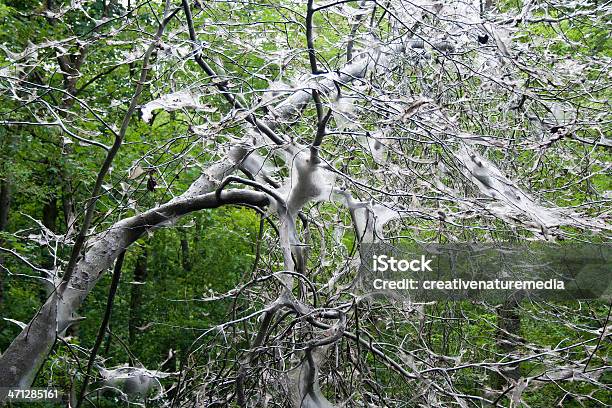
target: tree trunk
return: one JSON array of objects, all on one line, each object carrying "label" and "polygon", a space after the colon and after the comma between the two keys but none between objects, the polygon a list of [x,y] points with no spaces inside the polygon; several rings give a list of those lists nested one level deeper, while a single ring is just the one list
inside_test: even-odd
[{"label": "tree trunk", "polygon": [[[496,310],[498,330],[497,329],[496,338],[498,348],[501,352],[507,355],[515,352],[518,348],[517,341],[520,336],[520,330],[521,324],[519,310],[519,299],[513,296]],[[500,374],[494,373],[491,378],[493,388],[500,389],[508,385],[508,378],[516,380],[520,378],[520,370],[518,365],[503,368]]]},{"label": "tree trunk", "polygon": [[[136,343],[137,328],[143,324],[142,317],[143,289],[143,285],[139,284],[132,284],[131,289],[130,299],[129,320],[128,324],[129,334],[129,345],[132,346]],[[134,271],[133,282],[146,283],[148,271],[148,248],[145,246],[139,254],[135,266]]]},{"label": "tree trunk", "polygon": [[185,233],[184,232],[180,240],[181,250],[181,260],[183,268],[186,271],[190,271],[192,267],[191,262],[190,256],[189,243],[187,237]]},{"label": "tree trunk", "polygon": [[51,195],[48,201],[44,203],[43,208],[42,221],[43,225],[53,233],[57,233],[57,220],[58,212],[57,203],[57,199],[55,195]]}]

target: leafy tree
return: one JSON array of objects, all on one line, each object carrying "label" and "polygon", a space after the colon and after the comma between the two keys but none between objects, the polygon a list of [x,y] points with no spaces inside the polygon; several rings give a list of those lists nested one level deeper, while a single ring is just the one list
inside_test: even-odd
[{"label": "leafy tree", "polygon": [[0,387],[58,386],[74,405],[116,406],[118,399],[151,405],[290,406],[295,407],[529,405],[605,406],[610,403],[608,363],[610,306],[600,300],[535,303],[519,297],[496,303],[444,300],[417,302],[373,295],[365,289],[362,275],[371,247],[423,244],[546,242],[560,249],[566,242],[608,243],[610,229],[609,4],[595,1],[274,1],[25,1],[0,1],[0,266],[1,272]]}]

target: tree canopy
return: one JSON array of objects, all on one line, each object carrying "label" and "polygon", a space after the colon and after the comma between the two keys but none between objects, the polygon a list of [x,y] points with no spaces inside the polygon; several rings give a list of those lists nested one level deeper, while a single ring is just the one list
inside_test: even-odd
[{"label": "tree canopy", "polygon": [[[610,406],[610,298],[536,301],[513,296],[500,303],[472,299],[423,301],[369,293],[362,272],[371,250],[380,246],[544,243],[553,249],[573,244],[598,244],[609,261],[611,181],[611,74],[610,1],[341,0],[276,1],[198,0],[1,0],[0,15],[0,387],[56,387],[71,406],[133,404],[148,406],[260,406],[318,408],[349,406]],[[605,290],[609,266],[599,283]]]}]

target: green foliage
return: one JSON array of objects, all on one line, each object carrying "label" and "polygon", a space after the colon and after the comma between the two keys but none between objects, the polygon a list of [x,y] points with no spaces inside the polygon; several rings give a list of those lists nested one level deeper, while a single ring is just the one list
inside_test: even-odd
[{"label": "green foliage", "polygon": [[[110,324],[97,359],[107,367],[130,363],[175,373],[193,346],[209,336],[208,330],[232,318],[233,310],[252,311],[263,306],[229,298],[211,301],[253,278],[282,270],[280,257],[257,243],[258,235],[277,237],[267,220],[260,232],[260,215],[250,209],[227,207],[194,213],[172,228],[150,231],[127,251]],[[152,64],[141,99],[141,105],[175,89],[178,82],[202,91],[213,111],[201,116],[191,111],[157,111],[149,124],[133,113],[120,151],[103,182],[102,193],[96,205],[93,233],[102,231],[120,219],[139,214],[180,194],[202,173],[200,163],[221,160],[224,150],[212,151],[206,146],[219,146],[245,131],[221,95],[209,95],[210,77],[193,75],[194,70],[175,69],[176,60],[164,60],[162,43],[152,55]],[[78,100],[60,113],[80,136],[111,146],[134,92],[142,62],[140,56],[157,23],[161,2],[149,2],[135,11],[139,23],[114,33],[123,23],[123,17],[99,25],[107,13],[123,14],[122,1],[91,1],[83,6],[90,18],[73,9],[60,19],[45,15],[45,2],[34,0],[0,0],[0,68],[13,75],[10,54],[25,49],[29,44],[70,38],[93,44],[75,82]],[[70,257],[70,245],[46,246],[28,238],[43,229],[37,221],[49,216],[55,224],[51,232],[60,235],[69,229],[64,205],[71,199],[79,222],[107,151],[76,140],[58,127],[20,125],[0,126],[0,180],[7,180],[13,188],[8,232],[0,231],[0,245],[18,253],[34,264],[51,269]],[[260,92],[276,81],[300,81],[298,74],[310,71],[303,58],[305,28],[299,21],[303,6],[293,8],[272,2],[291,18],[278,23],[279,10],[253,3],[213,2],[206,9],[199,34],[206,60],[229,79],[227,86],[254,105],[260,102]],[[401,351],[427,360],[423,347],[448,358],[439,360],[448,366],[466,361],[495,362],[504,357],[498,341],[498,316],[487,306],[465,303],[427,305],[421,312],[393,310],[394,304],[382,304],[361,325],[384,345],[403,337]],[[505,159],[516,152],[514,145],[489,154],[511,178],[520,178],[520,183],[544,192],[543,197],[561,206],[577,206],[590,201],[595,192],[612,191],[612,180],[606,171],[612,155],[602,147],[586,148],[572,140],[562,140],[532,173],[531,169],[538,150],[523,150],[514,162]],[[36,386],[56,385],[68,394],[74,379],[79,386],[84,379],[74,357],[86,362],[97,335],[106,305],[112,275],[107,270],[79,311],[84,319],[66,333],[65,341],[59,341],[38,375]],[[594,333],[576,335],[575,326],[597,330],[592,321],[607,314],[606,306],[596,302],[589,306],[557,304],[543,309],[522,304],[520,337],[543,350],[556,348],[567,341],[594,341]],[[583,19],[561,21],[557,28],[547,23],[518,24],[518,40],[539,47],[538,38],[557,61],[580,61],[592,56],[612,57],[610,33],[592,26]],[[47,296],[39,282],[40,274],[19,259],[0,252],[0,315],[25,323],[34,316]],[[326,203],[308,209],[344,228],[318,235],[313,231],[310,261],[314,284],[324,285],[345,259],[320,262],[321,247],[340,247],[344,256],[355,252],[356,238],[348,211]],[[19,73],[27,82],[50,87],[34,96],[54,107],[63,102],[66,77],[57,64],[58,52],[73,57],[80,53],[77,40],[37,50],[43,63]],[[330,10],[315,13],[315,46],[322,65],[338,66],[351,24]],[[521,113],[493,111],[486,124],[472,118],[473,111],[458,111],[457,118],[464,130],[495,137],[512,131],[517,146],[525,140],[528,129],[497,127],[505,121],[522,120]],[[402,379],[362,345],[342,339],[335,353],[363,353],[381,388],[396,394],[420,392],[414,384],[407,388]],[[453,226],[444,225],[434,213],[422,218],[408,219],[401,236],[424,241],[442,240],[441,229],[480,226],[480,219]],[[523,395],[528,406],[546,408],[562,402],[567,407],[592,406],[590,401],[564,400],[563,390],[551,383]],[[480,76],[461,78],[452,71],[444,75],[463,86],[440,93],[441,107],[482,92]],[[23,109],[26,105],[4,96],[0,100],[0,119],[27,122],[50,114],[41,108]],[[489,383],[491,372],[483,365],[462,370],[455,385],[460,391],[484,394],[483,385]],[[293,139],[309,144],[317,112],[311,105],[303,113],[304,123],[295,124],[289,132]],[[356,150],[343,171],[357,179],[364,167],[382,169],[366,151]],[[428,157],[444,165],[446,149],[438,143],[421,143],[410,152],[416,157]],[[552,95],[536,80],[524,88],[546,101],[573,96],[571,88]],[[409,89],[393,90],[399,94],[417,92],[422,81],[437,83],[439,72],[423,67],[422,78],[410,78]],[[20,331],[18,324],[0,319],[0,350],[4,350]],[[566,390],[588,394],[612,405],[611,395],[586,383],[573,383]],[[604,367],[611,345],[604,341],[588,367]],[[183,27],[172,21],[168,30],[190,50],[191,44]],[[544,366],[537,360],[519,364],[521,373],[532,376]],[[413,314],[403,322],[391,325],[384,318],[390,311]],[[584,360],[593,349],[585,348],[568,351],[567,359]],[[540,314],[562,312],[565,324],[551,323]],[[374,31],[380,37],[396,35],[384,21]],[[222,350],[204,348],[199,358],[220,358]],[[98,401],[100,407],[126,405],[111,396]],[[485,229],[463,234],[466,239],[489,238]],[[595,90],[592,99],[608,101],[610,89]],[[204,125],[211,133],[203,137],[193,131],[193,123]],[[523,2],[499,2],[501,10],[520,8]],[[225,26],[206,27],[206,19],[234,22]],[[589,68],[583,74],[590,79],[608,73]],[[146,276],[138,276],[139,259],[145,258]],[[581,158],[573,163],[563,159],[566,150]],[[371,182],[371,188],[387,189],[382,178]],[[249,347],[243,339],[231,337],[241,351]],[[320,148],[323,152],[338,142],[329,137]],[[372,17],[373,22],[387,13],[382,6]],[[563,17],[562,10],[551,10],[550,19]],[[187,67],[196,67],[190,57],[179,61]],[[441,181],[453,186],[452,176],[441,176]],[[358,388],[352,395],[358,400],[366,393]],[[415,75],[406,69],[388,75]],[[157,182],[157,188],[146,187],[151,178]],[[577,131],[577,137],[592,137],[587,132]],[[449,208],[459,209],[462,203],[448,203]],[[515,239],[511,232],[496,239]],[[375,114],[367,128],[374,132]],[[105,127],[96,116],[104,112]],[[262,262],[258,252],[265,253],[268,263]],[[177,355],[163,366],[171,351]],[[322,34],[318,26],[334,28]],[[502,230],[507,226],[501,221],[494,222]],[[375,94],[374,88],[358,91]],[[139,57],[125,63],[131,54]],[[597,174],[583,180],[582,174]],[[342,294],[349,303],[355,298]],[[278,175],[288,176],[285,168]]]}]

